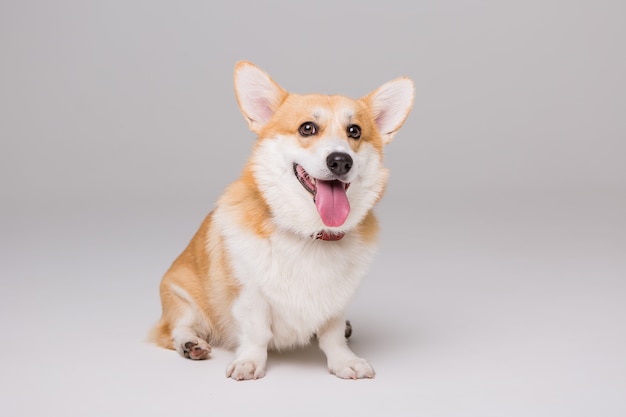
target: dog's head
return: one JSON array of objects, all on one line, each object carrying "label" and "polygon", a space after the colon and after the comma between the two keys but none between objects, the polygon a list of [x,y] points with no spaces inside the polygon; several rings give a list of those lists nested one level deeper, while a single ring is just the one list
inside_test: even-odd
[{"label": "dog's head", "polygon": [[386,83],[365,97],[355,100],[343,96],[311,94],[307,95],[290,94],[283,89],[263,71],[250,62],[239,62],[235,69],[235,88],[237,100],[250,129],[259,136],[250,165],[256,184],[271,210],[274,220],[278,226],[303,235],[312,235],[324,230],[333,233],[346,232],[358,225],[381,196],[389,174],[382,164],[384,145],[390,142],[405,120],[412,106],[415,88],[409,78],[399,78]]}]

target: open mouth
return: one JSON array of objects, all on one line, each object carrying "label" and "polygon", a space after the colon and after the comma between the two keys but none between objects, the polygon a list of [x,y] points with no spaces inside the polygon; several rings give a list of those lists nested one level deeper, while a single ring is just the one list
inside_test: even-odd
[{"label": "open mouth", "polygon": [[313,195],[313,200],[320,216],[323,222],[326,226],[337,227],[343,225],[350,211],[350,205],[347,197],[346,192],[350,184],[336,179],[332,180],[323,180],[311,177],[300,164],[293,163],[294,174],[304,188],[306,190]]}]

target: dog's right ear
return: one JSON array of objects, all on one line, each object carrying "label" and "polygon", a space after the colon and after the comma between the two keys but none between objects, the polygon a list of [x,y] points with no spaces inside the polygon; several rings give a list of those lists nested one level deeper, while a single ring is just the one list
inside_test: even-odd
[{"label": "dog's right ear", "polygon": [[235,67],[234,80],[236,97],[240,108],[248,124],[250,130],[258,134],[269,120],[287,95],[287,92],[274,82],[268,74],[252,63],[247,61],[239,61]]}]

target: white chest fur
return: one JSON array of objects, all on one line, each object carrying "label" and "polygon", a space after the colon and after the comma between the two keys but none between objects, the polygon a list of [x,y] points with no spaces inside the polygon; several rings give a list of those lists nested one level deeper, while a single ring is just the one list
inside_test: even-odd
[{"label": "white chest fur", "polygon": [[357,232],[348,233],[341,241],[306,240],[287,232],[274,232],[269,239],[263,239],[250,232],[234,226],[225,214],[219,212],[220,223],[231,223],[222,229],[231,259],[233,272],[242,285],[242,292],[255,292],[254,296],[246,299],[261,299],[267,304],[272,336],[269,346],[278,350],[308,343],[313,335],[330,319],[342,314],[365,272],[373,255],[374,245],[363,241]]}]

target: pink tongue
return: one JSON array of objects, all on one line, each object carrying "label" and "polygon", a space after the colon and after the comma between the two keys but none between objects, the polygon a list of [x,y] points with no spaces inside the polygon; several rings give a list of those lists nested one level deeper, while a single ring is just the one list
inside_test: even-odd
[{"label": "pink tongue", "polygon": [[315,199],[315,204],[322,220],[326,226],[336,227],[342,225],[345,221],[350,211],[350,206],[343,183],[337,180],[329,181],[317,180],[316,185],[317,189]]}]

